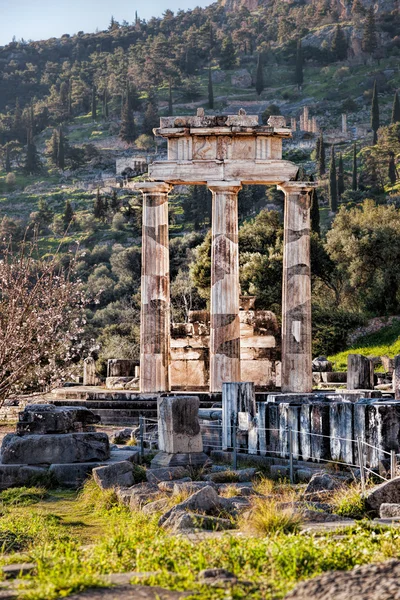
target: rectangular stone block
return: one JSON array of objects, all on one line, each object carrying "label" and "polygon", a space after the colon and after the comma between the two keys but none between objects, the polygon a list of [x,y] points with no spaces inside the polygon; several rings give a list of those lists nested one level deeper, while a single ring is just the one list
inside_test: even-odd
[{"label": "rectangular stone block", "polygon": [[198,413],[200,402],[198,397],[190,396],[170,396],[158,398],[159,449],[161,451],[169,454],[184,453],[201,453],[203,449]]},{"label": "rectangular stone block", "polygon": [[104,433],[69,433],[71,434],[29,435],[20,436],[13,434],[8,434],[4,437],[1,450],[1,459],[3,464],[25,464],[30,465],[60,463],[77,463],[97,461],[102,461],[108,459],[110,455],[109,437]]}]

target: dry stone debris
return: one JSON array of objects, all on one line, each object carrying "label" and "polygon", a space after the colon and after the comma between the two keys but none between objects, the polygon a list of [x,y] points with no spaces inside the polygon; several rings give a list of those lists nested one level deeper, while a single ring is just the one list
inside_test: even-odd
[{"label": "dry stone debris", "polygon": [[146,473],[147,481],[150,483],[158,483],[162,481],[168,481],[177,480],[181,479],[185,477],[189,477],[189,471],[183,467],[177,466],[179,467],[173,467],[152,469],[148,469]]},{"label": "dry stone debris", "polygon": [[207,486],[199,490],[184,501],[178,504],[163,515],[161,517],[159,521],[159,527],[169,518],[172,513],[181,510],[198,511],[202,513],[213,513],[222,506],[221,498],[218,495],[214,488],[210,486]]},{"label": "dry stone debris", "polygon": [[299,583],[290,593],[285,596],[285,600],[400,600],[400,561],[393,560],[382,563],[362,566],[346,572],[336,571],[326,573],[308,581]]},{"label": "dry stone debris", "polygon": [[379,513],[381,518],[400,518],[400,504],[388,503],[384,503],[380,505],[380,508]]},{"label": "dry stone debris", "polygon": [[366,504],[369,509],[379,514],[380,505],[384,504],[400,504],[400,477],[397,477],[389,481],[383,483],[368,491],[366,497]]},{"label": "dry stone debris", "polygon": [[116,487],[131,487],[134,483],[133,464],[128,461],[121,461],[105,466],[98,467],[93,470],[93,477],[98,486],[102,489],[108,489]]},{"label": "dry stone debris", "polygon": [[170,515],[167,520],[162,524],[163,528],[176,532],[192,529],[203,529],[215,531],[219,531],[231,529],[234,527],[233,523],[228,519],[221,518],[212,516],[193,513],[177,508],[176,510],[172,510]]}]

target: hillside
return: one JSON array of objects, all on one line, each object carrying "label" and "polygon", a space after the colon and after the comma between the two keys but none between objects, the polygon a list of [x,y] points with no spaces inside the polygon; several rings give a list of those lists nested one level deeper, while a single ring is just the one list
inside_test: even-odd
[{"label": "hillside", "polygon": [[[42,254],[59,253],[64,264],[78,247],[77,272],[90,294],[100,294],[100,303],[89,310],[84,349],[98,357],[100,367],[108,357],[137,357],[138,345],[140,275],[141,197],[120,186],[123,180],[116,175],[116,160],[123,158],[151,159],[164,156],[165,147],[151,136],[161,114],[193,114],[198,106],[212,114],[233,114],[241,108],[265,121],[271,113],[298,119],[306,106],[323,133],[326,165],[323,171],[315,151],[318,134],[298,130],[285,149],[285,157],[299,164],[303,177],[320,177],[318,222],[313,243],[315,353],[333,353],[344,348],[347,332],[371,316],[398,313],[400,283],[388,264],[398,254],[398,184],[396,166],[400,152],[400,131],[392,117],[393,96],[400,85],[398,28],[400,17],[394,2],[330,2],[228,1],[201,9],[165,13],[163,18],[121,24],[112,20],[108,30],[34,42],[16,41],[0,49],[0,230],[3,238],[12,235],[15,244],[36,228]],[[171,197],[171,260],[173,319],[185,320],[189,308],[205,308],[208,299],[210,198],[205,188],[176,188]],[[277,190],[248,185],[240,194],[242,293],[257,294],[259,307],[280,311],[282,196]],[[350,211],[351,221],[340,220],[330,198],[329,155],[333,143],[342,154],[343,172],[340,203]],[[388,218],[391,256],[365,266],[360,277],[353,275],[369,254],[364,243],[389,233],[378,228]],[[380,129],[378,144],[372,146],[371,101],[375,81],[378,94]],[[364,232],[358,249],[343,240],[354,235],[354,227]],[[362,227],[353,209],[371,198],[376,209],[366,203]],[[354,141],[358,171],[356,191],[353,184]],[[341,132],[342,114],[347,114],[348,133]],[[353,291],[362,285],[369,291],[365,294]],[[393,161],[395,178],[389,172],[389,160]]]}]

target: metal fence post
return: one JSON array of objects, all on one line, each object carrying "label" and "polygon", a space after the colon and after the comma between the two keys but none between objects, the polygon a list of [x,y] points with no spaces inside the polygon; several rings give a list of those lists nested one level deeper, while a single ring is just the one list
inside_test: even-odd
[{"label": "metal fence post", "polygon": [[139,428],[140,448],[140,455],[141,461],[143,461],[144,455],[144,419],[142,415],[140,415],[139,418]]},{"label": "metal fence post", "polygon": [[232,436],[233,456],[233,469],[236,470],[237,468],[237,426],[235,423],[232,428]]},{"label": "metal fence post", "polygon": [[396,454],[394,450],[391,450],[390,465],[390,469],[391,479],[395,478],[396,476],[396,469],[397,463]]},{"label": "metal fence post", "polygon": [[290,426],[288,431],[289,435],[289,471],[290,483],[293,484],[294,482],[294,478],[293,459],[293,440],[292,436],[293,434],[292,429]]},{"label": "metal fence post", "polygon": [[365,492],[365,477],[364,466],[363,447],[363,443],[360,437],[357,437],[357,443],[359,462],[360,474],[362,493],[364,496]]}]

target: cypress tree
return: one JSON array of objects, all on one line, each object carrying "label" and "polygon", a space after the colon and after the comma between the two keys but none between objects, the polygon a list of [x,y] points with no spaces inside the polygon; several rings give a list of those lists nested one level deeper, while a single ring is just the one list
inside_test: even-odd
[{"label": "cypress tree", "polygon": [[70,81],[69,89],[68,104],[68,115],[71,116],[72,116],[72,81]]},{"label": "cypress tree", "polygon": [[391,122],[393,124],[399,122],[400,122],[400,104],[397,91],[396,90],[394,97],[393,105],[392,109]]},{"label": "cypress tree", "polygon": [[101,189],[97,188],[96,197],[94,201],[93,212],[95,218],[98,219],[102,219],[104,215],[103,204],[102,198],[101,198],[100,194],[100,190]]},{"label": "cypress tree", "polygon": [[341,61],[347,58],[348,47],[346,38],[340,25],[337,25],[332,42],[331,51],[336,60]]},{"label": "cypress tree", "polygon": [[364,26],[362,41],[362,50],[367,53],[373,54],[377,48],[377,39],[375,18],[374,9],[372,5],[368,10]]},{"label": "cypress tree", "polygon": [[92,120],[96,121],[97,119],[97,93],[96,88],[97,87],[93,86],[92,91],[92,103],[91,107],[92,115]]},{"label": "cypress tree", "polygon": [[7,143],[6,150],[5,165],[5,169],[6,173],[10,173],[11,171],[11,166],[10,151],[10,147]]},{"label": "cypress tree", "polygon": [[211,68],[209,65],[208,80],[208,106],[210,109],[214,109],[214,99],[213,86]]},{"label": "cypress tree", "polygon": [[395,156],[393,152],[390,152],[389,157],[388,173],[389,179],[393,186],[396,182],[397,178],[397,174],[395,162]]},{"label": "cypress tree", "polygon": [[377,143],[378,137],[377,133],[380,125],[379,110],[378,94],[377,87],[377,83],[375,79],[373,90],[373,93],[371,107],[371,127],[373,131],[373,142],[374,146]]},{"label": "cypress tree", "polygon": [[154,100],[150,100],[147,105],[144,117],[143,124],[143,133],[150,135],[153,135],[153,129],[159,126],[159,116],[157,108]]},{"label": "cypress tree", "polygon": [[301,40],[299,40],[297,46],[296,58],[295,73],[295,83],[297,84],[298,90],[301,90],[302,88],[303,83],[304,79],[303,72],[303,54]]},{"label": "cypress tree", "polygon": [[352,191],[357,191],[358,187],[358,183],[357,164],[357,148],[355,143],[354,142],[353,151],[353,160],[352,181]]},{"label": "cypress tree", "polygon": [[64,170],[65,166],[65,145],[64,138],[61,127],[59,130],[58,137],[58,147],[57,162],[57,166],[62,170]]},{"label": "cypress tree", "polygon": [[318,168],[318,173],[321,178],[326,172],[325,153],[325,149],[322,131],[320,132],[319,147]]},{"label": "cypress tree", "polygon": [[27,151],[25,160],[24,169],[25,173],[32,175],[41,171],[41,165],[39,157],[36,146],[34,143],[32,133],[31,131],[28,131]]},{"label": "cypress tree", "polygon": [[340,199],[345,190],[344,179],[344,174],[343,159],[341,151],[339,154],[338,169],[337,190],[339,198]]},{"label": "cypress tree", "polygon": [[113,213],[115,213],[118,211],[119,207],[119,203],[117,193],[118,192],[114,189],[112,193],[110,205],[110,207]]},{"label": "cypress tree", "polygon": [[69,200],[66,201],[65,209],[63,217],[63,222],[66,227],[68,227],[72,221],[74,217],[74,212],[72,208],[71,204]]},{"label": "cypress tree", "polygon": [[331,157],[329,176],[329,205],[331,212],[336,212],[337,210],[338,199],[337,180],[336,166],[335,155],[335,150],[332,144]]},{"label": "cypress tree", "polygon": [[173,101],[172,90],[171,79],[169,82],[169,99],[168,104],[169,116],[173,116]]},{"label": "cypress tree", "polygon": [[122,116],[121,125],[120,129],[119,136],[122,140],[131,145],[135,140],[137,136],[136,127],[132,110],[130,109],[128,100],[126,101],[123,109]]},{"label": "cypress tree", "polygon": [[58,133],[56,129],[54,129],[53,132],[51,140],[50,159],[53,164],[57,166],[58,164],[58,148],[59,144],[58,139]]},{"label": "cypress tree", "polygon": [[258,96],[260,96],[265,87],[264,82],[263,64],[262,55],[263,54],[259,53],[258,58],[257,64],[256,79],[256,91]]},{"label": "cypress tree", "polygon": [[315,232],[320,237],[320,221],[319,204],[317,192],[316,188],[313,188],[311,195],[310,219],[311,223],[311,231]]}]

